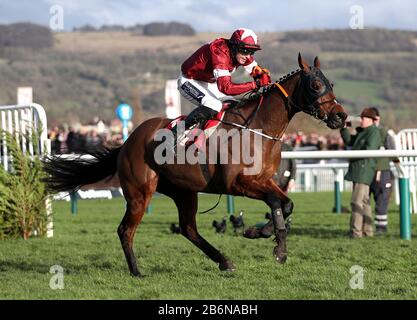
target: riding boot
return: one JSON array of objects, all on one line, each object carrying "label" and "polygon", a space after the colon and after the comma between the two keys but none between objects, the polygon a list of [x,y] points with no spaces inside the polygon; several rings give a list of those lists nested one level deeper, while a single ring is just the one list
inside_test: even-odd
[{"label": "riding boot", "polygon": [[198,123],[201,129],[204,126],[205,122],[213,117],[217,114],[217,111],[207,107],[203,105],[199,105],[198,107],[191,111],[189,115],[185,118],[184,123],[185,121],[185,130],[189,129],[191,127],[195,124]]},{"label": "riding boot", "polygon": [[187,130],[197,123],[199,126],[199,128],[202,128],[207,120],[209,120],[214,117],[217,113],[217,111],[202,105],[199,105],[197,108],[193,109],[190,113],[184,120],[184,125],[181,131],[179,133],[177,129],[178,125],[177,123],[177,126],[173,128],[172,132],[174,136],[174,140],[175,144],[176,144],[178,136],[181,137],[184,133]]}]

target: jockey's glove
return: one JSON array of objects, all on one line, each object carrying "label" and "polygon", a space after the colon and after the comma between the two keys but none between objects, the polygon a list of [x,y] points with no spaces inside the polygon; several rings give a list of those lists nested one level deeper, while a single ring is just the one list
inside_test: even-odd
[{"label": "jockey's glove", "polygon": [[256,78],[255,81],[257,85],[258,88],[268,85],[271,83],[271,79],[269,75],[265,73]]},{"label": "jockey's glove", "polygon": [[264,74],[268,74],[266,75],[270,76],[270,71],[268,69],[260,67],[258,64],[257,66],[253,67],[252,72],[250,74],[254,79],[258,78]]}]

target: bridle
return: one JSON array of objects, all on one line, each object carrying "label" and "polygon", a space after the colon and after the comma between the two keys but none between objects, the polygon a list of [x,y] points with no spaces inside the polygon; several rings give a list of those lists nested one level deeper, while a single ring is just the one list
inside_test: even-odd
[{"label": "bridle", "polygon": [[[326,122],[329,118],[328,113],[324,111],[324,116],[321,115],[323,111],[320,108],[320,106],[331,102],[338,104],[337,99],[332,99],[319,102],[318,100],[332,91],[332,86],[328,79],[324,76],[320,69],[312,67],[309,73],[301,72],[300,79],[298,83],[297,92],[301,93],[305,93],[307,102],[307,106],[303,106],[299,103],[295,103],[288,94],[284,94],[289,101],[289,103],[297,109],[306,113],[321,121]],[[319,93],[312,88],[312,83],[317,80],[320,81],[323,85]],[[281,85],[276,85],[282,92],[283,88]]]}]

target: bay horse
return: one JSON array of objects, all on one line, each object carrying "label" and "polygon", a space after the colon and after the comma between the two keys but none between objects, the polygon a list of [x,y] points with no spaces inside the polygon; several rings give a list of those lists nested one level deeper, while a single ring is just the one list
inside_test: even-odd
[{"label": "bay horse", "polygon": [[[300,111],[304,112],[323,122],[331,129],[343,128],[347,115],[342,105],[336,101],[332,85],[321,71],[318,56],[314,60],[314,65],[310,66],[299,53],[298,58],[299,69],[284,77],[281,81],[273,83],[261,93],[250,99],[227,111],[219,127],[228,130],[235,128],[234,124],[252,130],[261,128],[263,132],[261,145],[250,144],[250,151],[262,156],[262,165],[258,173],[246,176],[243,172],[248,165],[244,163],[210,164],[157,164],[154,158],[154,153],[158,145],[154,138],[158,130],[166,128],[171,120],[159,117],[146,120],[135,129],[122,146],[89,153],[92,158],[64,159],[58,156],[52,156],[44,160],[44,169],[50,175],[45,180],[48,189],[54,192],[63,191],[74,191],[86,185],[113,178],[117,175],[127,203],[125,214],[117,230],[131,275],[141,276],[133,249],[134,235],[154,192],[159,192],[173,199],[178,210],[181,233],[215,262],[221,271],[234,271],[235,267],[231,261],[203,238],[197,230],[196,215],[198,204],[198,192],[243,196],[264,201],[271,209],[276,244],[273,253],[278,263],[284,263],[287,258],[285,219],[292,213],[293,203],[272,179],[281,159],[281,138],[293,116]],[[246,129],[238,129],[240,135]]]}]

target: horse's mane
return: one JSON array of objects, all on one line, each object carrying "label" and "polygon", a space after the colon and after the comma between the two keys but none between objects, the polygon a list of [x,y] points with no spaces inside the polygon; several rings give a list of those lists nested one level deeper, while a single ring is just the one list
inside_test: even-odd
[{"label": "horse's mane", "polygon": [[[236,106],[237,108],[241,107],[250,101],[257,100],[259,97],[264,95],[270,92],[275,86],[273,85],[274,83],[272,84],[264,87],[260,91],[256,92],[251,92],[243,96],[243,97],[240,101]],[[275,83],[282,84],[286,82],[286,81],[290,79],[301,71],[300,69],[296,69],[283,76],[280,77]]]}]

